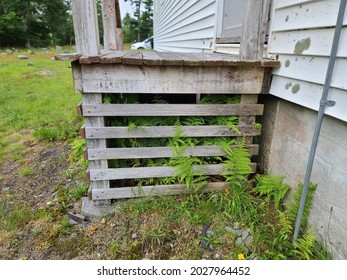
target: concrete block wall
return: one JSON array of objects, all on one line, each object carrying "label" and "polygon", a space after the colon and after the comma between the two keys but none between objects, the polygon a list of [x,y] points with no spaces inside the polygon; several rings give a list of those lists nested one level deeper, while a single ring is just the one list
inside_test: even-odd
[{"label": "concrete block wall", "polygon": [[[327,116],[324,119],[312,173],[311,182],[319,184],[313,199],[313,204],[309,219],[309,224],[313,229],[317,238],[324,243],[335,259],[347,259],[347,123],[331,117]],[[263,127],[260,150],[259,163],[264,170],[275,175],[282,175],[286,177],[285,182],[294,187],[304,180],[305,171],[317,116],[317,112],[269,95],[262,98],[265,105],[265,113],[262,119]]]}]

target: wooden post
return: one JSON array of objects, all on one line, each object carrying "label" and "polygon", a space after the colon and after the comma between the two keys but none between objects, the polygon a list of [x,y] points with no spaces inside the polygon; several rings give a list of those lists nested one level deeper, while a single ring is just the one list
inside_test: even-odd
[{"label": "wooden post", "polygon": [[240,60],[261,60],[263,56],[264,47],[265,39],[267,28],[269,8],[271,0],[247,0],[244,17],[240,48]]},{"label": "wooden post", "polygon": [[[87,93],[89,94],[84,93],[82,96],[82,100],[83,104],[89,104],[93,105],[98,104],[102,104],[102,94],[98,93]],[[104,127],[104,117],[88,117],[84,116],[84,127]],[[106,149],[106,139],[88,139],[87,144],[87,149]],[[107,160],[89,160],[89,169],[108,169],[108,164]],[[111,187],[108,180],[103,181],[91,181],[90,185],[91,189],[107,189]],[[103,205],[110,205],[110,200],[106,200],[101,202],[95,202],[95,204],[100,206]]]},{"label": "wooden post", "polygon": [[100,54],[100,46],[98,24],[96,1],[94,0],[72,0],[72,11],[74,27],[75,39],[77,53],[86,56],[95,56]]},{"label": "wooden post", "polygon": [[[270,3],[271,0],[247,0],[243,24],[242,34],[240,48],[240,60],[262,60],[264,48],[266,31],[267,29],[268,15]],[[258,95],[241,95],[241,104],[254,104],[258,103]],[[239,121],[239,125],[252,125],[255,121],[256,116],[241,116]],[[246,137],[246,144],[253,144],[253,137]]]},{"label": "wooden post", "polygon": [[103,0],[103,16],[104,42],[104,46],[105,50],[119,50],[119,51],[123,50],[123,34],[121,20],[119,5],[118,0]]}]

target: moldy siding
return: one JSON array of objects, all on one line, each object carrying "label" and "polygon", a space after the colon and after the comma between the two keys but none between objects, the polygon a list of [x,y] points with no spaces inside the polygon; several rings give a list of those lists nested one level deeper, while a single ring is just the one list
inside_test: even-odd
[{"label": "moldy siding", "polygon": [[[271,94],[300,105],[317,111],[318,109],[325,78],[336,22],[340,0],[303,1],[295,0],[277,0],[275,4],[275,9],[273,13],[271,33],[268,50],[270,54],[277,55],[281,63],[281,67],[273,71],[274,76],[270,92]],[[330,90],[329,99],[336,101],[336,107],[326,107],[326,114],[347,122],[347,112],[345,108],[347,101],[347,50],[347,48],[343,47],[347,45],[347,12],[346,12],[333,76]]]},{"label": "moldy siding", "polygon": [[154,48],[158,51],[193,52],[211,52],[213,43],[215,20],[216,0],[154,0]]}]

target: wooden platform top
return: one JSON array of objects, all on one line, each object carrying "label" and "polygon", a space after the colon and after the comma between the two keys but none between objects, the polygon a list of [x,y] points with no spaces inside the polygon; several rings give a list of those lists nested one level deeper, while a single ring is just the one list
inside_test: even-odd
[{"label": "wooden platform top", "polygon": [[55,55],[56,60],[74,61],[78,60],[80,64],[114,64],[133,65],[174,66],[237,66],[260,67],[279,67],[280,63],[277,61],[268,59],[251,61],[245,60],[240,61],[238,57],[230,54],[208,53],[192,53],[170,52],[142,51],[115,51],[111,52],[106,52],[98,56],[91,56],[87,57],[76,54],[65,54]]}]

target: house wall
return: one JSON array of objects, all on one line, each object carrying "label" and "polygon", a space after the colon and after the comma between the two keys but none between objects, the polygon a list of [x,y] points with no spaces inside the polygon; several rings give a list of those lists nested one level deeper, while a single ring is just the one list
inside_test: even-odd
[{"label": "house wall", "polygon": [[[278,55],[278,58],[281,62],[281,67],[273,71],[274,76],[270,91],[271,94],[292,102],[314,110],[318,110],[328,64],[335,28],[340,0],[334,0],[308,1],[290,0],[277,0],[275,4],[275,9],[273,13],[271,32],[269,42],[268,52],[273,55]],[[347,110],[344,109],[347,102],[347,47],[347,12],[346,12],[334,71],[331,84],[332,88],[329,95],[329,98],[336,101],[336,106],[332,107],[326,108],[326,114],[347,122]]]},{"label": "house wall", "polygon": [[[295,186],[304,180],[304,176],[324,83],[334,34],[340,0],[303,1],[297,0],[276,0],[272,14],[272,23],[268,49],[269,53],[277,57],[281,63],[281,67],[273,71],[273,78],[270,90],[271,96],[263,97],[266,105],[263,121],[263,134],[260,161],[265,170],[272,174],[286,176],[286,180],[290,185]],[[337,102],[335,107],[326,108],[326,116],[324,120],[311,177],[311,181],[319,185],[314,195],[313,205],[309,219],[309,225],[313,227],[317,237],[326,245],[336,259],[347,259],[347,144],[346,140],[347,134],[347,47],[347,12],[346,12],[334,71],[328,98]]]},{"label": "house wall", "polygon": [[213,43],[215,22],[216,0],[154,0],[154,46],[157,51],[195,52],[211,52]]},{"label": "house wall", "polygon": [[[347,156],[347,123],[340,121],[328,116],[324,119],[310,182],[317,183],[317,188],[315,192],[309,219],[309,224],[313,229],[317,238],[322,241],[332,253],[335,259],[347,259],[347,174],[346,170]],[[264,115],[261,122],[263,126],[261,140],[259,162],[268,172],[274,175],[286,176],[285,181],[294,187],[304,180],[306,166],[317,116],[317,112],[273,96],[262,96],[262,101],[265,105]]]}]

